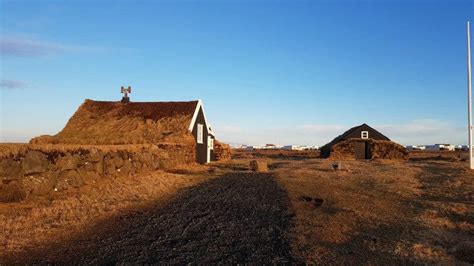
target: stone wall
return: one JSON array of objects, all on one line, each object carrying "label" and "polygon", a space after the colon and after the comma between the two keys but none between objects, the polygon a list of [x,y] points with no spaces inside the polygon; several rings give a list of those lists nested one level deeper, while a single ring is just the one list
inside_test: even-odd
[{"label": "stone wall", "polygon": [[4,150],[9,150],[9,154],[3,153],[0,159],[0,202],[13,202],[36,196],[46,196],[72,188],[77,188],[95,179],[107,176],[132,175],[162,169],[172,168],[179,165],[193,163],[195,159],[195,148],[190,145],[166,144],[153,145],[87,146],[22,145],[5,147]]}]

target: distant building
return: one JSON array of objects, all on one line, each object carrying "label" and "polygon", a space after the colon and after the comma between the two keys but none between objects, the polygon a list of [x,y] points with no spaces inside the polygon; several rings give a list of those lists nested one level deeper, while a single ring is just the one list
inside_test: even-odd
[{"label": "distant building", "polygon": [[426,146],[426,150],[435,151],[444,150],[449,151],[453,151],[455,150],[455,146],[450,144],[435,144],[433,145],[428,145]]},{"label": "distant building", "polygon": [[318,148],[318,146],[307,146],[291,145],[286,145],[282,147],[281,148],[281,149],[288,150],[300,150],[298,151],[307,150],[317,150]]},{"label": "distant building", "polygon": [[232,148],[230,149],[247,149],[248,147],[247,145],[239,144],[230,144],[228,145]]},{"label": "distant building", "polygon": [[368,139],[379,140],[390,141],[390,139],[368,125],[363,123],[362,125],[356,126],[348,130],[341,135],[337,137],[333,140],[325,145],[321,147],[321,157],[325,158],[329,157],[331,152],[331,148],[335,145],[346,140],[351,139],[358,139],[361,141],[358,141],[354,152],[357,159],[369,158],[367,142]]},{"label": "distant building", "polygon": [[422,145],[410,145],[405,147],[407,148],[407,149],[411,151],[418,150],[425,150],[426,148],[426,146]]},{"label": "distant building", "polygon": [[469,150],[469,146],[467,145],[459,145],[455,147],[455,150],[458,151],[467,151]]},{"label": "distant building", "polygon": [[294,145],[286,145],[282,147],[282,149],[287,150],[300,150],[300,146]]},{"label": "distant building", "polygon": [[278,147],[276,145],[272,144],[267,144],[263,147],[261,148],[264,149],[278,149]]}]

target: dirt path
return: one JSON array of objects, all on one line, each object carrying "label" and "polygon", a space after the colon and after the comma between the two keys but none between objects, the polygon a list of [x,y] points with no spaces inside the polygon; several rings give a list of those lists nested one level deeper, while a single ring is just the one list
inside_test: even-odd
[{"label": "dirt path", "polygon": [[22,254],[17,254],[6,262],[72,262],[79,263],[152,262],[169,263],[256,262],[296,262],[291,253],[287,235],[292,215],[288,210],[288,199],[285,191],[281,189],[270,174],[234,173],[208,181],[184,191],[164,206],[151,206],[101,222],[62,243],[55,243],[41,249],[26,251]]}]

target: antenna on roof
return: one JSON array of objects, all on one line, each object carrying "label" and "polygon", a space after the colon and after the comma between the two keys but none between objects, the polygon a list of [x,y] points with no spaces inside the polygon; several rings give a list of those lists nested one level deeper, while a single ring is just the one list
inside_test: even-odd
[{"label": "antenna on roof", "polygon": [[128,88],[124,88],[124,86],[121,86],[121,93],[124,94],[121,101],[122,103],[126,103],[130,102],[130,98],[129,98],[128,94],[132,92],[132,90],[131,86],[128,86]]},{"label": "antenna on roof", "polygon": [[472,123],[472,92],[471,71],[471,57],[470,36],[470,23],[471,22],[467,21],[467,63],[468,85],[468,131],[469,159],[470,169],[474,169],[474,163],[472,149],[473,149],[472,144],[472,132],[473,128]]}]

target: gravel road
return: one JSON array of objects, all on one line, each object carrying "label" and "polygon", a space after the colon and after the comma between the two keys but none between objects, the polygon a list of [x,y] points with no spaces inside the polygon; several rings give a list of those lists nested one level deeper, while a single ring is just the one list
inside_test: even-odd
[{"label": "gravel road", "polygon": [[298,262],[291,254],[287,230],[291,225],[292,214],[288,209],[287,193],[279,187],[270,174],[256,173],[232,173],[206,182],[186,190],[171,200],[165,205],[149,207],[99,223],[64,243],[57,243],[41,250],[28,251],[24,256],[16,256],[15,262],[102,263],[136,262],[141,263],[236,263],[257,262],[277,263]]}]

